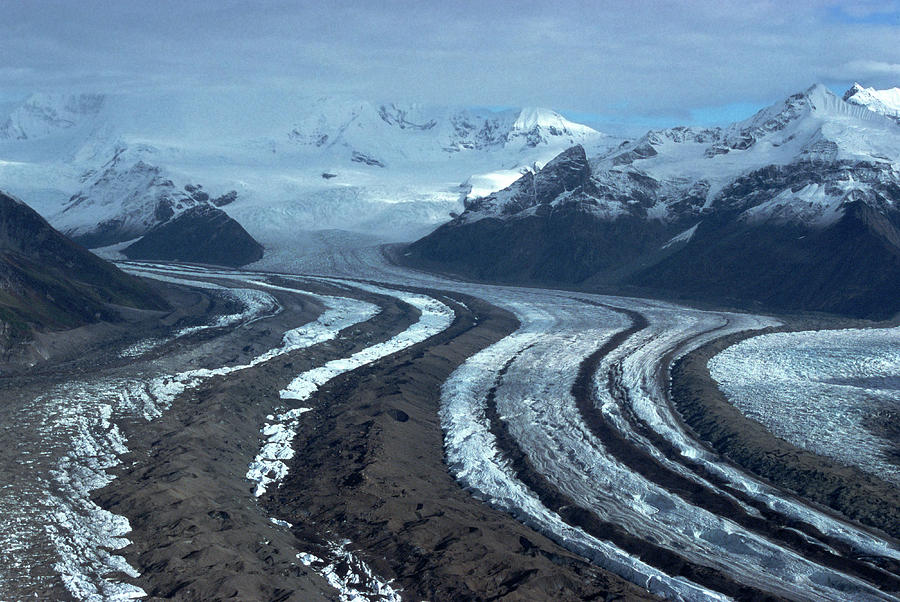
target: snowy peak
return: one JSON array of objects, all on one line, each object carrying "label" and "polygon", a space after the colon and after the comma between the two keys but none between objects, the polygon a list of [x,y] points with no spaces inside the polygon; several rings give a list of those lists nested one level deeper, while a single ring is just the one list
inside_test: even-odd
[{"label": "snowy peak", "polygon": [[450,153],[508,150],[515,152],[530,148],[551,147],[560,150],[576,144],[595,146],[603,141],[604,136],[590,127],[569,121],[552,110],[533,108],[500,111],[460,109],[391,103],[377,105],[361,101],[344,101],[336,102],[320,99],[294,126],[288,135],[291,140],[308,148],[331,149],[339,155],[353,156],[354,152],[378,159],[382,164],[413,157],[437,158]]},{"label": "snowy peak", "polygon": [[[804,91],[790,96],[786,99],[760,111],[749,119],[735,124],[728,128],[725,137],[725,148],[732,150],[746,150],[762,139],[776,136],[780,139],[776,143],[781,144],[795,133],[796,125],[814,116],[827,119],[827,115],[845,113],[847,105],[821,84],[817,84]],[[814,125],[811,129],[817,129]]]},{"label": "snowy peak", "polygon": [[615,165],[633,165],[639,169],[658,171],[661,177],[676,179],[703,177],[711,182],[724,182],[742,174],[765,166],[790,164],[798,160],[821,161],[896,161],[900,154],[900,139],[894,122],[859,105],[846,102],[822,85],[818,84],[767,107],[749,118],[726,127],[709,129],[679,127],[650,132],[636,141],[627,143],[597,160],[610,160]]},{"label": "snowy peak", "polygon": [[[570,149],[532,175],[527,175],[507,189],[467,203],[462,223],[488,217],[527,216],[531,207],[573,205],[604,220],[630,216],[680,227],[694,226],[706,214],[717,211],[742,213],[745,223],[791,223],[822,229],[839,220],[849,202],[858,200],[880,211],[895,211],[894,197],[900,164],[900,136],[895,123],[860,106],[846,102],[821,85],[815,85],[726,128],[697,128],[679,127],[653,131],[591,160],[584,179],[590,185],[560,186],[565,165],[575,166],[569,171],[574,174],[585,159]],[[538,190],[543,179],[553,184],[546,190]]]},{"label": "snowy peak", "polygon": [[226,205],[235,200],[237,193],[233,191],[214,199],[199,185],[188,183],[183,186],[175,185],[176,178],[169,170],[147,162],[149,158],[145,149],[123,146],[116,147],[112,157],[98,170],[82,174],[82,189],[71,197],[59,213],[51,217],[54,224],[67,235],[88,247],[103,246],[135,238],[144,234],[155,225],[165,222],[189,208],[210,203],[217,206]]},{"label": "snowy peak", "polygon": [[521,141],[527,146],[534,147],[540,145],[547,145],[557,141],[564,141],[571,145],[576,144],[589,143],[593,137],[600,136],[598,132],[587,126],[569,121],[559,114],[551,110],[539,108],[525,108],[520,111],[507,136],[507,142],[514,144]]},{"label": "snowy peak", "polygon": [[561,131],[565,129],[569,122],[556,112],[546,109],[534,107],[522,108],[513,126],[513,130],[527,131],[536,127],[555,127]]},{"label": "snowy peak", "polygon": [[103,107],[105,96],[98,94],[87,94],[69,95],[33,94],[14,110],[0,127],[0,139],[10,139],[23,140],[43,138],[62,130],[66,130],[86,123],[98,114]]},{"label": "snowy peak", "polygon": [[674,128],[655,131],[587,161],[580,147],[569,149],[537,171],[527,173],[505,189],[465,203],[466,211],[408,248],[410,256],[429,265],[442,261],[448,269],[487,280],[550,282],[587,287],[613,282],[656,288],[701,299],[738,300],[780,308],[833,311],[858,316],[887,316],[900,310],[900,131],[893,121],[862,106],[843,100],[818,84],[762,110],[749,119],[724,128]]},{"label": "snowy peak", "polygon": [[758,138],[783,130],[792,123],[811,117],[826,119],[837,116],[846,116],[865,117],[858,108],[847,104],[822,84],[816,84],[803,91],[795,94],[760,111],[749,119],[732,125],[729,130]]},{"label": "snowy peak", "polygon": [[873,112],[894,118],[900,121],[900,88],[896,87],[888,89],[880,90],[873,88],[867,88],[858,83],[856,83],[843,95],[843,100],[850,103],[862,106]]}]

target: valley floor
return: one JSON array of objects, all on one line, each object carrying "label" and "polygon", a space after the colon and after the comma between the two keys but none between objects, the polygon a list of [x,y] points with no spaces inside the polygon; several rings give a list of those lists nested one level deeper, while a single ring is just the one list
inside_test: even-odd
[{"label": "valley floor", "polygon": [[823,469],[818,494],[781,478],[801,455],[804,469],[829,465],[758,428],[750,439],[738,437],[750,423],[723,400],[704,367],[717,340],[780,325],[770,317],[686,308],[659,301],[562,291],[468,284],[394,266],[376,249],[354,249],[280,266],[288,274],[230,271],[179,265],[123,264],[128,271],[155,279],[197,309],[78,358],[48,362],[0,377],[2,424],[0,598],[109,599],[149,598],[273,600],[638,599],[899,599],[898,488],[855,469]]}]

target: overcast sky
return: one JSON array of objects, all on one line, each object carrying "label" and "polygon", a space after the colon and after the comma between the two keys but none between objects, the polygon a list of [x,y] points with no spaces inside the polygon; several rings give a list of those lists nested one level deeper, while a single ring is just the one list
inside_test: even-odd
[{"label": "overcast sky", "polygon": [[856,80],[870,87],[900,87],[900,2],[839,2],[791,0],[765,2],[687,0],[682,2],[524,1],[313,1],[307,2],[223,1],[79,1],[0,0],[0,100],[38,91],[73,90],[138,90],[157,87],[250,85],[294,89],[303,94],[347,93],[369,99],[488,106],[546,106],[589,120],[701,123],[746,116],[757,108],[820,81],[838,91]]}]

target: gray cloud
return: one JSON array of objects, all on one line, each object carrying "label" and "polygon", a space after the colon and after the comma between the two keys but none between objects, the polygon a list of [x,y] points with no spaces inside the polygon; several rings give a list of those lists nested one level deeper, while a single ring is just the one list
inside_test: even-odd
[{"label": "gray cloud", "polygon": [[573,111],[615,116],[688,116],[706,108],[739,103],[765,103],[819,81],[838,86],[859,78],[865,85],[899,86],[900,24],[896,3],[792,1],[613,2],[566,0],[561,2],[495,1],[245,2],[216,0],[135,2],[0,1],[5,30],[0,42],[0,89],[7,95],[38,89],[132,89],[187,86],[274,85],[312,94],[347,93],[369,98],[484,105],[540,105]]},{"label": "gray cloud", "polygon": [[861,60],[854,60],[841,65],[829,73],[835,78],[840,79],[854,78],[862,80],[893,78],[900,81],[900,63],[890,63],[881,61]]}]

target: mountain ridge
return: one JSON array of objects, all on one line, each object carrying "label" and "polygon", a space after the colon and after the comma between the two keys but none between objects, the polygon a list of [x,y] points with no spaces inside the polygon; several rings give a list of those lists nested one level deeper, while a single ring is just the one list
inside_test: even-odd
[{"label": "mountain ridge", "polygon": [[843,95],[843,100],[865,107],[871,111],[890,117],[900,122],[900,88],[895,87],[890,89],[878,90],[874,88],[867,88],[858,83],[854,83],[852,87]]},{"label": "mountain ridge", "polygon": [[389,242],[414,239],[441,221],[451,211],[460,211],[462,198],[501,188],[527,171],[532,171],[574,143],[601,150],[610,143],[605,135],[544,109],[491,110],[373,102],[346,97],[264,96],[249,90],[209,97],[197,90],[174,93],[82,95],[33,95],[9,113],[0,142],[0,180],[15,193],[27,197],[54,226],[92,247],[132,240],[181,211],[197,204],[183,188],[202,185],[212,199],[232,194],[234,200],[224,210],[268,246],[286,245],[285,215],[295,229],[313,231],[341,229]]},{"label": "mountain ridge", "polygon": [[20,200],[0,191],[0,331],[0,343],[7,345],[11,341],[25,339],[33,329],[48,330],[69,328],[99,321],[116,321],[118,317],[113,305],[159,310],[167,309],[167,303],[140,280],[123,272],[66,238],[54,229],[30,207]]},{"label": "mountain ridge", "polygon": [[[577,146],[564,152],[535,174],[526,176],[501,191],[466,203],[466,211],[409,247],[410,260],[439,266],[482,279],[503,279],[569,286],[626,285],[699,299],[707,297],[775,309],[828,311],[857,316],[886,317],[900,311],[900,189],[900,127],[889,118],[845,101],[818,84],[760,111],[751,118],[724,128],[675,128],[654,131],[589,160]],[[578,186],[565,185],[567,173],[579,173]],[[829,259],[829,252],[838,252],[848,265]],[[537,195],[534,182],[552,182]]]}]

